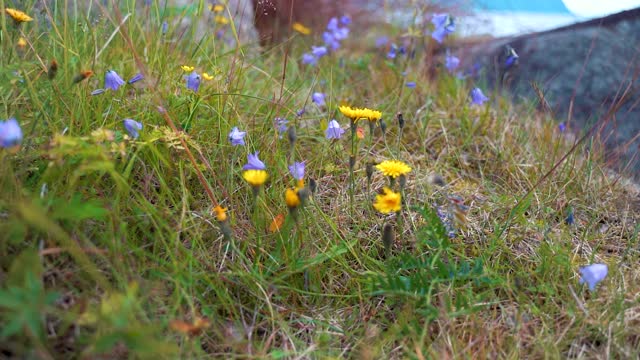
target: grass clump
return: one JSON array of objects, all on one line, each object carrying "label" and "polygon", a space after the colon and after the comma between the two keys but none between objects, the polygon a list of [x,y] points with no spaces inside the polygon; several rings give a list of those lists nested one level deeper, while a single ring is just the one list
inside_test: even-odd
[{"label": "grass clump", "polygon": [[[95,2],[87,11],[51,3],[37,12],[28,3],[23,9],[34,21],[19,23],[1,18],[0,119],[15,118],[20,130],[3,121],[0,160],[0,348],[1,356],[55,358],[108,356],[113,358],[304,357],[421,358],[451,356],[476,358],[606,356],[631,358],[639,356],[638,310],[638,205],[632,192],[603,168],[598,152],[570,152],[572,143],[550,118],[496,97],[483,105],[472,104],[469,93],[476,85],[444,73],[428,78],[422,37],[413,37],[405,51],[389,56],[386,49],[372,49],[347,37],[338,49],[307,64],[300,60],[311,39],[297,34],[279,46],[261,52],[253,42],[238,47],[238,34],[229,12],[199,6],[180,9],[124,3],[108,10]],[[607,263],[609,275],[592,291],[578,281],[580,265]],[[183,19],[213,19],[203,34]]]}]

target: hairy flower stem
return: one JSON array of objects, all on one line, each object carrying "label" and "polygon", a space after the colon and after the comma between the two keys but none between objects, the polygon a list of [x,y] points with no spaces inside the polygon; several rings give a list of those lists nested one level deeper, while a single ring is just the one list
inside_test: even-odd
[{"label": "hairy flower stem", "polygon": [[356,135],[357,127],[355,119],[351,119],[351,155],[349,159],[349,180],[350,184],[349,189],[349,205],[352,215],[354,208],[354,202],[355,182],[354,171],[356,160],[357,145],[356,140]]}]

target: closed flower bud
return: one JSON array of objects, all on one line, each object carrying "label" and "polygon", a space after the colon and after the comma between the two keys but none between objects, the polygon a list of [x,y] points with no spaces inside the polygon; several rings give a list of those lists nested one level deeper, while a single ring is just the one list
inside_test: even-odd
[{"label": "closed flower bud", "polygon": [[387,126],[385,121],[382,118],[379,125],[383,135],[383,137],[386,133]]},{"label": "closed flower bud", "polygon": [[367,180],[370,181],[374,172],[374,167],[375,163],[371,162],[368,162],[366,165],[366,172]]},{"label": "closed flower bud", "polygon": [[317,182],[312,178],[310,178],[309,181],[309,189],[313,195],[315,193],[317,189]]},{"label": "closed flower bud", "polygon": [[404,121],[403,114],[401,113],[397,113],[397,117],[398,125],[400,129],[403,129],[405,124],[405,119]]},{"label": "closed flower bud", "polygon": [[56,75],[58,70],[58,64],[56,60],[54,59],[52,59],[50,65],[48,69],[48,77],[51,81]]},{"label": "closed flower bud", "polygon": [[349,167],[352,172],[355,167],[356,161],[356,160],[355,156],[350,156],[349,161]]},{"label": "closed flower bud", "polygon": [[294,126],[289,126],[288,130],[287,131],[287,137],[292,147],[295,143],[297,139],[297,136],[296,131]]}]

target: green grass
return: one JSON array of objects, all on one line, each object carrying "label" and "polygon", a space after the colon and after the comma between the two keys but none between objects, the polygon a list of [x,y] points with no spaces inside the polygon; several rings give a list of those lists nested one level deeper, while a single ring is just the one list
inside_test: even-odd
[{"label": "green grass", "polygon": [[[187,10],[133,7],[134,2],[121,3],[120,12],[97,5],[86,11],[59,1],[38,10],[23,6],[36,20],[18,27],[6,16],[0,17],[0,119],[17,117],[25,136],[20,150],[0,150],[0,357],[33,358],[214,358],[601,358],[635,358],[640,356],[640,286],[637,195],[604,168],[601,154],[580,146],[545,177],[574,144],[548,116],[495,96],[487,106],[471,106],[467,95],[473,84],[442,73],[430,78],[424,60],[428,37],[413,39],[416,57],[390,60],[357,25],[341,50],[321,59],[318,67],[303,66],[298,60],[318,36],[296,37],[265,51],[252,42],[238,47],[214,36],[220,28],[230,40],[236,36],[232,25],[215,25],[202,3]],[[371,207],[376,193],[389,181],[376,171],[367,187],[366,162],[397,158],[411,165],[401,213],[381,216]],[[349,156],[351,149],[349,122],[338,110],[340,103],[382,110],[387,129],[359,139],[353,189],[350,185]],[[295,185],[286,166],[305,159],[308,177],[317,183],[316,193],[291,216],[284,202],[284,189]],[[271,177],[256,199],[240,174],[248,153],[259,151]],[[606,262],[610,273],[593,293],[578,283],[578,266]],[[89,93],[103,86],[103,74],[111,68],[126,79],[143,70],[146,80],[92,97]],[[181,64],[215,75],[195,93],[186,89]],[[346,131],[342,140],[326,141],[322,128],[335,117]],[[273,126],[275,117],[286,117],[297,133],[294,145]],[[121,121],[129,117],[144,124],[139,140],[127,138]],[[210,323],[193,337],[178,331],[177,320],[191,325],[199,317]],[[246,146],[232,147],[226,137],[234,125],[247,132]],[[184,15],[208,18],[205,34],[188,25],[178,25]],[[228,223],[219,224],[212,210],[218,203],[230,209]],[[381,234],[386,223],[393,227],[394,241],[387,255]],[[327,93],[327,107],[320,109],[309,101],[312,92]],[[463,220],[441,222],[435,206]],[[268,230],[273,218],[287,215],[279,231]],[[58,72],[51,81],[46,73],[52,58],[58,62]],[[73,79],[84,69],[96,74],[76,84]],[[407,125],[400,132],[394,114],[402,111]],[[448,199],[456,196],[469,208],[465,212]],[[575,214],[575,225],[563,222],[570,208]],[[405,88],[404,81],[418,81],[417,89]],[[19,36],[28,40],[25,49],[16,46]],[[166,36],[160,31],[163,20],[170,23]],[[1,0],[0,7],[18,6]],[[229,226],[228,238],[220,231]]]}]

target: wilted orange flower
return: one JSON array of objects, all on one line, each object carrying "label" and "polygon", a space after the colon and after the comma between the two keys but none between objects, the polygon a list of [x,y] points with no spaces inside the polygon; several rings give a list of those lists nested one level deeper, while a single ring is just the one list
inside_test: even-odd
[{"label": "wilted orange flower", "polygon": [[269,232],[273,233],[278,232],[281,228],[285,220],[285,214],[278,214],[278,215],[274,217],[274,218],[269,226]]},{"label": "wilted orange flower", "polygon": [[364,129],[365,128],[359,127],[356,130],[356,136],[360,139],[364,139],[365,136]]},{"label": "wilted orange flower", "polygon": [[226,215],[227,208],[222,207],[221,205],[217,205],[213,210],[216,214],[216,217],[217,221],[222,222],[226,221],[227,219],[227,213]]},{"label": "wilted orange flower", "polygon": [[212,324],[207,318],[196,317],[192,323],[188,323],[184,321],[180,320],[174,320],[170,322],[170,327],[174,330],[183,334],[190,336],[197,336],[203,332],[207,328]]},{"label": "wilted orange flower", "polygon": [[74,78],[73,82],[76,83],[80,82],[90,77],[94,74],[93,71],[89,70],[84,70],[86,71],[82,71]]}]

